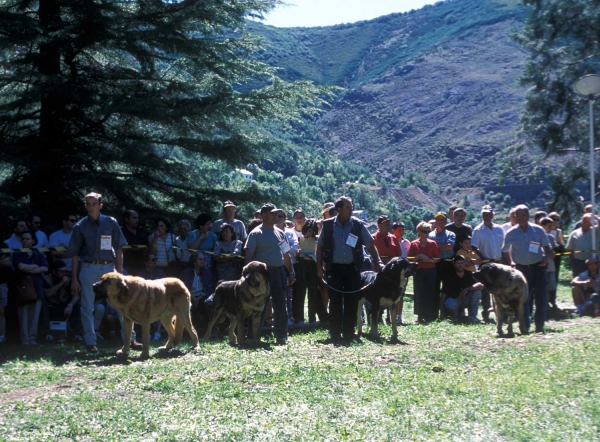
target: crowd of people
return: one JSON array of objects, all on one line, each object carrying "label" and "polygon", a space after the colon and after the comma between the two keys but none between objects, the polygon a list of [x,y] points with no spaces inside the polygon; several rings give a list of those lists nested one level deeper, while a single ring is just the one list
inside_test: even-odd
[{"label": "crowd of people", "polygon": [[[445,318],[464,323],[495,323],[490,314],[493,298],[472,276],[478,267],[490,261],[515,266],[527,279],[530,291],[525,313],[528,328],[532,312],[536,332],[543,333],[548,313],[557,310],[556,293],[561,257],[568,254],[573,274],[573,302],[580,315],[600,316],[600,275],[595,255],[600,237],[589,205],[579,223],[565,242],[558,213],[536,212],[531,223],[529,207],[520,205],[510,210],[508,222],[502,225],[494,223],[494,209],[488,205],[481,207],[481,222],[474,227],[466,224],[467,210],[453,206],[416,225],[417,240],[405,239],[405,225],[383,214],[376,219],[377,231],[372,235],[364,222],[353,216],[352,199],[342,196],[333,203],[325,203],[320,217],[308,218],[302,209],[295,210],[290,221],[285,211],[268,202],[256,211],[247,226],[236,217],[236,205],[230,201],[223,202],[222,218],[214,221],[208,212],[195,217],[194,230],[189,219],[178,220],[175,230],[167,218],[157,217],[149,234],[140,228],[140,215],[133,209],[124,213],[121,227],[115,218],[102,214],[102,195],[90,192],[85,199],[86,216],[81,219],[74,213],[65,213],[61,229],[47,237],[43,230],[41,217],[35,214],[14,221],[12,235],[4,242],[0,256],[0,343],[6,340],[6,306],[16,304],[21,345],[30,345],[55,338],[50,331],[50,321],[68,321],[72,335],[84,342],[89,352],[97,352],[97,340],[116,334],[123,317],[111,305],[95,301],[92,286],[104,273],[115,271],[148,279],[178,276],[184,283],[192,296],[192,318],[197,331],[205,328],[208,317],[205,304],[219,281],[239,280],[245,263],[255,260],[266,264],[269,272],[270,296],[265,311],[265,328],[271,328],[277,344],[286,345],[290,327],[323,325],[329,329],[331,343],[355,341],[361,270],[379,271],[394,257],[406,258],[419,264],[414,279],[414,311],[418,325]],[[403,324],[403,298],[392,313],[399,324]],[[156,323],[152,333],[155,340],[162,339],[160,323]],[[133,333],[132,348],[142,348]],[[596,244],[591,244],[594,228]]]}]

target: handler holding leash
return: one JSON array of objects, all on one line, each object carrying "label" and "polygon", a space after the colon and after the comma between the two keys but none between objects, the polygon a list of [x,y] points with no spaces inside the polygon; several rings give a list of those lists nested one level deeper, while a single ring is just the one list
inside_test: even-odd
[{"label": "handler holding leash", "polygon": [[[88,193],[85,205],[88,215],[79,221],[74,228],[67,252],[73,256],[71,289],[72,293],[81,295],[81,318],[87,352],[97,352],[93,313],[95,296],[92,285],[105,274],[116,270],[122,274],[123,260],[122,247],[128,244],[116,220],[109,216],[102,215],[99,211],[103,208],[102,195],[96,193]],[[78,275],[81,260],[81,271]]]},{"label": "handler holding leash", "polygon": [[[286,345],[288,337],[288,328],[286,302],[287,287],[293,285],[296,279],[290,256],[290,247],[283,231],[276,227],[275,223],[279,209],[269,203],[263,206],[260,211],[262,216],[263,223],[250,232],[245,247],[246,252],[245,257],[246,264],[255,260],[267,265],[269,275],[270,293],[273,308],[274,324],[274,333],[277,345]],[[261,325],[264,321],[266,309],[262,316]]]},{"label": "handler holding leash", "polygon": [[316,256],[317,260],[317,274],[322,281],[327,274],[326,283],[329,287],[330,311],[330,338],[333,343],[338,343],[343,332],[343,339],[349,341],[353,339],[356,326],[358,302],[359,296],[358,292],[361,287],[361,279],[360,270],[364,260],[362,247],[365,246],[376,263],[375,270],[379,272],[383,264],[374,245],[373,239],[364,225],[359,219],[352,217],[353,206],[351,198],[341,196],[335,203],[335,207],[338,212],[338,216],[323,221],[321,233],[318,239]]}]

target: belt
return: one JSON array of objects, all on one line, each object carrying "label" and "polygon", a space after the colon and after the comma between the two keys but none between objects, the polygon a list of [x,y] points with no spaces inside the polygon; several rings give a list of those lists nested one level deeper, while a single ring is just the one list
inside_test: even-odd
[{"label": "belt", "polygon": [[541,263],[541,261],[536,263],[530,264],[518,264],[517,262],[517,265],[527,267],[539,267],[539,266]]},{"label": "belt", "polygon": [[114,263],[114,261],[100,260],[96,260],[92,261],[85,261],[85,263],[99,265],[106,265]]}]

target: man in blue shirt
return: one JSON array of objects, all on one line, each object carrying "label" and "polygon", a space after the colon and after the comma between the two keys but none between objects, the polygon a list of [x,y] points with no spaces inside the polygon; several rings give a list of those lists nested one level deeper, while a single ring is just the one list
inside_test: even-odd
[{"label": "man in blue shirt", "polygon": [[92,285],[99,280],[102,275],[116,270],[122,274],[123,264],[122,247],[127,244],[124,236],[116,220],[109,216],[102,215],[100,212],[103,206],[102,201],[102,195],[95,193],[88,193],[85,205],[88,215],[75,225],[67,252],[73,256],[71,292],[81,295],[81,317],[84,334],[84,339],[88,352],[97,352],[93,313],[95,296]]}]

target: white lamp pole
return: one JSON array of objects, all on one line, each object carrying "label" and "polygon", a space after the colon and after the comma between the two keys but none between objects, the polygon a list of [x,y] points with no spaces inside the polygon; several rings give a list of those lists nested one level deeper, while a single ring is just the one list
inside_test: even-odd
[{"label": "white lamp pole", "polygon": [[589,160],[590,176],[590,185],[592,213],[592,245],[593,251],[592,256],[596,258],[596,242],[595,235],[596,231],[595,210],[595,172],[594,149],[594,104],[600,93],[600,75],[590,74],[580,78],[574,83],[573,87],[576,93],[581,96],[588,99],[589,107],[590,133],[590,156]]}]

